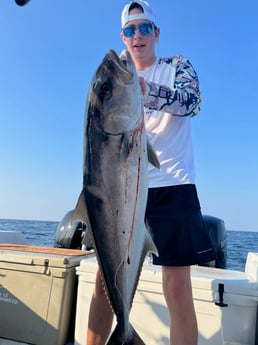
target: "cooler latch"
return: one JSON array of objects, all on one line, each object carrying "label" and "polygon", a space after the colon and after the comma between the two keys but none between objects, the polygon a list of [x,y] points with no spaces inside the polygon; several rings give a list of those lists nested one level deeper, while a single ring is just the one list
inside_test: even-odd
[{"label": "cooler latch", "polygon": [[224,284],[220,284],[222,283],[218,284],[219,301],[220,302],[215,302],[215,305],[222,307],[227,307],[228,305],[229,304],[225,304],[224,301],[223,294],[224,296]]},{"label": "cooler latch", "polygon": [[44,262],[43,272],[42,273],[46,275],[50,275],[49,263],[49,259],[45,259]]}]

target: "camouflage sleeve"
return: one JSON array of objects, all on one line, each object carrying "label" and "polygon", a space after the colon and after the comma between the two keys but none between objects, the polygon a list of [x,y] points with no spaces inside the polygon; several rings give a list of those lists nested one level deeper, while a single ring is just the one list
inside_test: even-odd
[{"label": "camouflage sleeve", "polygon": [[144,106],[150,109],[167,112],[175,116],[191,117],[197,115],[200,110],[201,98],[199,87],[199,82],[197,74],[188,59],[180,55],[166,61],[168,63],[173,63],[176,69],[174,85],[171,87],[151,82],[146,82],[146,93],[144,99]]}]

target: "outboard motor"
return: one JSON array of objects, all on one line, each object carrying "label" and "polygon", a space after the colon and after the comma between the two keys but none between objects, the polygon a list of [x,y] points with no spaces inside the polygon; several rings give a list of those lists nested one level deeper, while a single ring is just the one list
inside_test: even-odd
[{"label": "outboard motor", "polygon": [[82,247],[82,241],[84,234],[86,230],[86,224],[81,222],[77,222],[73,224],[71,224],[71,222],[73,214],[73,210],[71,210],[65,215],[59,224],[56,233],[55,238],[55,242],[54,247],[73,249],[81,249]]},{"label": "outboard motor", "polygon": [[27,4],[30,0],[15,0],[16,4],[20,6],[23,6]]},{"label": "outboard motor", "polygon": [[211,239],[212,244],[216,254],[216,258],[215,263],[213,261],[208,263],[202,266],[204,266],[220,268],[226,269],[227,254],[227,249],[226,230],[225,226],[224,221],[218,218],[212,216],[204,215],[203,214],[203,219],[206,227]]}]

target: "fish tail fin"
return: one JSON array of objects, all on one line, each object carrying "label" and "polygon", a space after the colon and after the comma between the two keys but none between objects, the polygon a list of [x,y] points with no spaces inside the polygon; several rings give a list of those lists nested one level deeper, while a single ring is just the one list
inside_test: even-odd
[{"label": "fish tail fin", "polygon": [[[131,343],[130,344],[134,345],[145,345],[145,343],[133,327],[132,328],[133,336],[132,340],[134,341]],[[129,344],[128,342],[128,345],[129,345]]]},{"label": "fish tail fin", "polygon": [[121,329],[118,324],[115,329],[111,335],[110,339],[108,341],[107,345],[145,345],[145,343],[141,338],[134,328],[133,329],[132,325],[129,325],[129,331],[126,338],[125,338],[123,332],[121,335]]}]

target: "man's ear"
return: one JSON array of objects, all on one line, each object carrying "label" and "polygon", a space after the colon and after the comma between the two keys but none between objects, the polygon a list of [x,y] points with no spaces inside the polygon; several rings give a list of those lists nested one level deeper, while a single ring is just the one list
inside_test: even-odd
[{"label": "man's ear", "polygon": [[155,36],[156,44],[159,40],[160,32],[160,28],[156,28],[155,31]]}]

